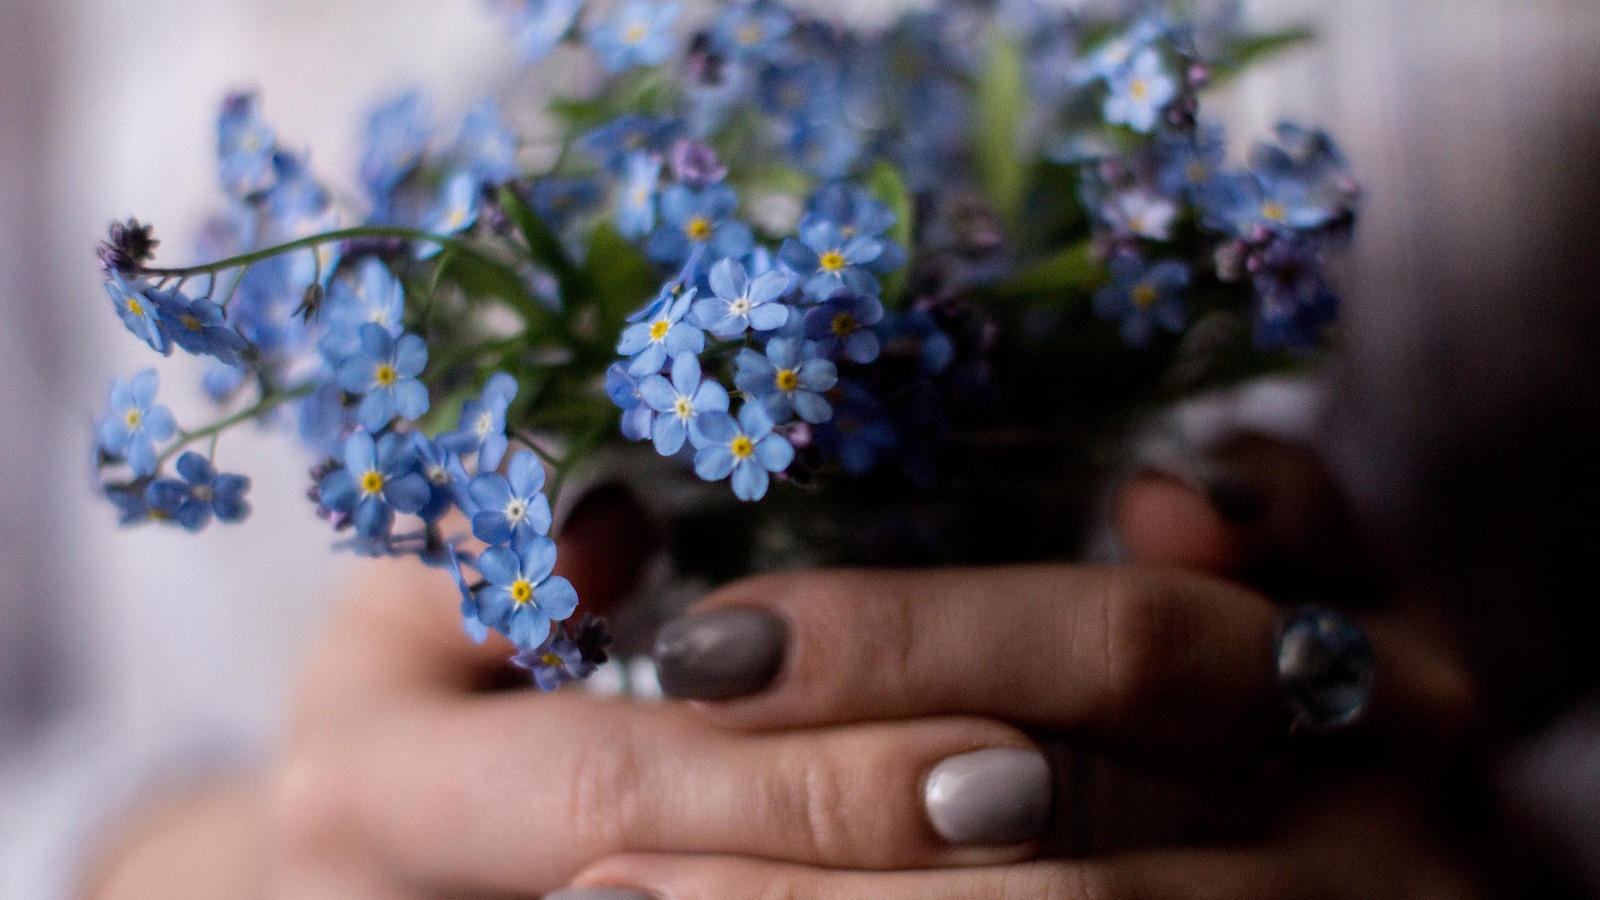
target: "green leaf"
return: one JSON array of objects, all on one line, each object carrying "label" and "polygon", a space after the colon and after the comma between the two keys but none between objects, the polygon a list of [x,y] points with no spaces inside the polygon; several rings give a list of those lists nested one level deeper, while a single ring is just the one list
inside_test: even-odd
[{"label": "green leaf", "polygon": [[577,274],[577,270],[558,237],[542,220],[534,210],[508,185],[500,189],[499,198],[501,205],[515,224],[527,243],[534,261],[545,267],[561,284],[563,298],[568,297],[576,286],[573,282]]},{"label": "green leaf", "polygon": [[1239,39],[1224,47],[1218,55],[1219,61],[1212,66],[1211,86],[1223,84],[1235,78],[1251,66],[1271,56],[1311,41],[1315,36],[1314,30],[1308,26],[1296,26],[1288,28],[1250,35]]},{"label": "green leaf", "polygon": [[990,36],[986,62],[976,85],[976,132],[972,137],[978,178],[992,204],[1005,221],[1012,222],[1019,210],[1025,187],[1024,164],[1018,152],[1020,129],[1027,102],[1023,55],[1016,43],[996,28]]},{"label": "green leaf", "polygon": [[910,255],[914,248],[915,210],[913,200],[899,172],[892,165],[880,161],[872,170],[868,184],[871,193],[888,207],[895,217],[895,222],[887,235],[906,251],[908,260],[901,268],[885,277],[883,287],[883,296],[892,306],[896,306],[904,291],[910,267]]},{"label": "green leaf", "polygon": [[598,342],[610,345],[615,343],[627,315],[640,306],[661,286],[662,280],[653,265],[609,223],[603,223],[596,228],[590,242],[585,273],[593,288],[599,316]]},{"label": "green leaf", "polygon": [[530,343],[543,343],[564,333],[564,327],[557,317],[533,295],[524,281],[512,267],[475,250],[470,251],[459,249],[443,268],[441,278],[450,281],[471,297],[495,297],[508,302],[527,324],[527,335]]},{"label": "green leaf", "polygon": [[987,293],[1000,300],[1022,303],[1041,303],[1064,306],[1071,300],[1087,298],[1105,282],[1106,274],[1105,267],[1093,251],[1090,241],[1086,240],[1068,247],[1057,254],[1005,281],[988,289]]}]

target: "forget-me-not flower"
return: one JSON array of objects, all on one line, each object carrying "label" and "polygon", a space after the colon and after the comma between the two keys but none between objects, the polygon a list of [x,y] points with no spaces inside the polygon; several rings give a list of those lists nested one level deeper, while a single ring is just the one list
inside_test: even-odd
[{"label": "forget-me-not flower", "polygon": [[729,4],[713,28],[712,34],[718,49],[733,57],[771,58],[782,53],[786,38],[794,27],[794,19],[787,10],[775,4],[759,2],[739,2]]},{"label": "forget-me-not flower", "polygon": [[630,239],[638,239],[648,234],[655,228],[657,188],[663,163],[660,158],[651,154],[641,152],[630,154],[626,159],[626,170],[618,189],[615,217],[615,223],[619,233]]},{"label": "forget-me-not flower", "polygon": [[681,353],[674,358],[671,371],[671,381],[659,374],[649,376],[639,381],[640,398],[659,415],[654,420],[653,437],[655,448],[662,456],[672,456],[680,450],[689,436],[696,432],[700,415],[711,413],[727,413],[730,400],[725,389],[715,380],[702,380],[701,366],[697,357],[690,353]]},{"label": "forget-me-not flower", "polygon": [[123,278],[121,274],[113,272],[104,284],[119,316],[128,330],[160,354],[169,355],[171,351],[167,336],[161,327],[157,305],[150,299],[143,286]]},{"label": "forget-me-not flower", "polygon": [[160,324],[172,343],[195,355],[208,355],[231,365],[238,365],[239,355],[247,349],[248,343],[238,332],[226,325],[224,311],[219,305],[202,298],[191,299],[176,291],[150,291],[146,296],[155,302],[159,310]]},{"label": "forget-me-not flower", "polygon": [[359,170],[362,180],[374,197],[384,197],[413,170],[422,157],[430,137],[426,107],[420,95],[412,91],[378,107],[368,116],[363,155]]},{"label": "forget-me-not flower", "polygon": [[136,475],[145,476],[154,474],[157,464],[155,445],[171,439],[178,429],[170,409],[154,403],[159,385],[159,377],[154,369],[145,369],[128,380],[116,379],[110,394],[110,411],[100,424],[98,429],[101,446],[107,452],[125,458]]},{"label": "forget-me-not flower", "polygon": [[1173,332],[1182,330],[1186,320],[1183,292],[1190,282],[1190,271],[1184,263],[1169,260],[1147,267],[1142,260],[1130,254],[1121,254],[1111,261],[1110,267],[1112,282],[1098,292],[1094,300],[1094,311],[1102,317],[1120,321],[1123,338],[1134,346],[1146,345],[1156,325]]},{"label": "forget-me-not flower", "polygon": [[469,516],[476,510],[470,499],[468,477],[460,455],[444,447],[441,440],[431,440],[419,432],[412,432],[413,450],[417,458],[418,469],[428,483],[430,490],[430,501],[416,513],[423,521],[434,522],[447,513],[453,504]]},{"label": "forget-me-not flower", "polygon": [[217,152],[220,178],[225,191],[234,197],[245,197],[262,192],[273,186],[276,176],[273,160],[275,149],[275,136],[273,130],[261,117],[258,97],[251,92],[229,95],[224,101],[218,124]]},{"label": "forget-me-not flower", "polygon": [[543,691],[553,691],[565,684],[581,680],[591,675],[597,666],[585,659],[577,642],[569,638],[557,638],[553,632],[549,639],[536,648],[523,650],[511,659],[513,664],[530,672],[536,685]]},{"label": "forget-me-not flower", "polygon": [[770,340],[764,354],[748,349],[742,350],[736,358],[735,385],[751,399],[760,402],[772,421],[783,423],[796,415],[805,422],[818,425],[832,417],[832,407],[822,394],[834,387],[837,381],[837,369],[834,363],[818,357],[816,345],[797,338],[780,337]]},{"label": "forget-me-not flower", "polygon": [[426,367],[428,353],[426,343],[416,335],[404,334],[397,341],[380,325],[369,323],[359,329],[361,349],[338,369],[337,382],[347,393],[363,396],[356,415],[362,427],[372,432],[380,431],[397,415],[413,420],[421,417],[430,408],[427,388],[417,378]]},{"label": "forget-me-not flower", "polygon": [[1164,108],[1177,96],[1178,86],[1173,76],[1168,72],[1159,52],[1147,47],[1136,55],[1127,67],[1119,70],[1108,77],[1110,92],[1104,103],[1103,114],[1108,123],[1123,124],[1142,134],[1152,132]]},{"label": "forget-me-not flower", "polygon": [[498,468],[508,447],[506,418],[508,409],[518,392],[518,385],[514,377],[504,372],[497,372],[488,379],[479,398],[467,400],[463,405],[457,431],[440,437],[440,445],[458,454],[476,453],[478,471],[490,471]]},{"label": "forget-me-not flower", "polygon": [[776,330],[789,320],[790,308],[778,301],[792,286],[792,277],[785,271],[773,269],[751,278],[743,264],[733,259],[722,259],[712,266],[709,275],[709,285],[714,296],[695,301],[693,311],[695,320],[717,337],[728,339],[740,337],[748,330],[760,332]]},{"label": "forget-me-not flower", "polygon": [[736,420],[726,413],[709,413],[699,419],[699,433],[695,440],[696,448],[695,471],[700,478],[714,483],[730,476],[735,496],[742,500],[753,501],[761,499],[767,491],[771,473],[783,472],[792,462],[795,455],[794,447],[786,437],[773,431],[774,423],[759,403],[750,402],[743,405]]},{"label": "forget-me-not flower", "polygon": [[655,412],[642,399],[638,380],[628,373],[626,366],[619,362],[608,367],[605,379],[605,391],[614,404],[623,412],[621,420],[621,432],[626,439],[634,441],[644,440],[651,437]]},{"label": "forget-me-not flower", "polygon": [[552,512],[547,498],[542,491],[545,481],[543,464],[535,453],[525,450],[512,455],[505,475],[491,471],[482,471],[470,481],[469,492],[478,511],[472,516],[473,535],[488,544],[504,544],[531,535],[547,533],[552,523]]},{"label": "forget-me-not flower", "polygon": [[809,310],[804,317],[804,329],[806,336],[818,342],[818,349],[825,356],[844,359],[863,365],[875,361],[881,350],[881,342],[873,327],[884,317],[884,308],[877,298],[871,295],[841,291],[822,304]]},{"label": "forget-me-not flower", "polygon": [[600,185],[592,178],[572,178],[548,177],[536,180],[530,192],[533,207],[545,224],[554,230],[561,230],[580,216],[595,208],[601,199]]},{"label": "forget-me-not flower", "polygon": [[148,487],[146,496],[149,508],[158,509],[187,530],[197,531],[208,525],[213,516],[220,521],[229,523],[241,521],[249,515],[250,506],[244,497],[250,486],[250,480],[244,476],[233,474],[219,474],[210,461],[200,454],[190,451],[182,454],[175,464],[181,479],[157,479]]},{"label": "forget-me-not flower", "polygon": [[[480,184],[470,171],[458,171],[447,179],[441,189],[437,204],[428,212],[423,224],[423,230],[440,235],[453,235],[471,228],[478,220],[480,204]],[[426,259],[436,255],[443,249],[441,244],[423,241],[416,249],[417,258]]]},{"label": "forget-me-not flower", "polygon": [[567,579],[552,574],[556,560],[556,545],[550,538],[540,535],[527,535],[512,546],[498,546],[487,549],[478,558],[477,567],[488,583],[476,591],[477,619],[506,635],[519,649],[531,649],[539,646],[549,635],[552,622],[566,619],[575,611],[578,600],[576,591]]},{"label": "forget-me-not flower", "polygon": [[666,62],[673,50],[673,27],[680,13],[680,6],[676,2],[659,4],[645,0],[628,0],[609,17],[590,30],[587,41],[598,55],[603,66],[611,72],[619,72],[635,66],[651,66]]},{"label": "forget-me-not flower", "polygon": [[799,239],[786,239],[779,252],[780,260],[803,279],[805,292],[814,299],[825,299],[844,287],[861,294],[876,294],[879,289],[878,281],[867,268],[883,253],[882,243],[876,238],[861,234],[847,237],[836,222],[814,219],[801,224]]},{"label": "forget-me-not flower", "polygon": [[632,114],[622,116],[584,135],[580,142],[582,147],[599,161],[604,168],[615,173],[622,173],[631,156],[641,153],[663,157],[681,132],[682,124],[678,120]]},{"label": "forget-me-not flower", "polygon": [[495,102],[486,98],[466,113],[456,141],[455,154],[457,165],[469,172],[479,185],[496,185],[516,176],[517,138],[506,126]]},{"label": "forget-me-not flower", "polygon": [[651,234],[646,251],[650,258],[660,263],[678,265],[688,261],[696,247],[706,247],[715,259],[741,256],[749,250],[754,240],[750,226],[731,218],[738,204],[737,196],[731,187],[721,183],[698,190],[679,184],[665,189],[660,198],[661,225]]},{"label": "forget-me-not flower", "polygon": [[389,536],[396,513],[416,513],[429,504],[432,493],[425,477],[418,471],[414,448],[407,434],[388,433],[375,441],[371,434],[358,431],[346,438],[343,457],[344,466],[326,475],[319,485],[320,503],[331,510],[351,514],[358,534],[369,539],[382,540]]},{"label": "forget-me-not flower", "polygon": [[584,0],[513,0],[503,5],[509,7],[508,21],[525,62],[532,63],[542,60],[565,38],[576,22]]},{"label": "forget-me-not flower", "polygon": [[345,276],[332,281],[320,315],[327,329],[318,347],[329,361],[337,365],[360,351],[360,331],[366,324],[377,324],[392,337],[398,338],[403,332],[404,294],[402,285],[383,262],[373,257],[367,257],[358,264],[353,277]]},{"label": "forget-me-not flower", "polygon": [[696,290],[692,288],[679,296],[662,304],[651,318],[629,326],[621,335],[617,349],[618,353],[631,358],[627,373],[639,378],[660,372],[669,359],[681,353],[699,354],[705,347],[704,331],[684,320],[696,296]]}]

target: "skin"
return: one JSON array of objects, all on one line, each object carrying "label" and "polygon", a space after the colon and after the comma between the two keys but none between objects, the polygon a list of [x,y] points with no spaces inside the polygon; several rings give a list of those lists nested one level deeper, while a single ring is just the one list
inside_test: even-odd
[{"label": "skin", "polygon": [[[1395,774],[1458,737],[1471,720],[1471,688],[1448,652],[1421,639],[1416,624],[1395,615],[1366,617],[1384,673],[1369,729],[1399,736],[1359,770],[1313,781],[1338,790],[1285,788],[1272,842],[1231,849],[1142,851],[1077,862],[1029,862],[1037,847],[952,848],[934,836],[919,802],[921,778],[944,757],[984,747],[1034,747],[1023,726],[1071,730],[1125,761],[1194,778],[1256,769],[1279,748],[1282,725],[1266,674],[1275,607],[1235,580],[1274,546],[1219,516],[1199,492],[1159,475],[1130,483],[1119,505],[1119,527],[1142,566],[1097,569],[1063,565],[910,573],[824,572],[742,581],[704,600],[703,607],[762,606],[790,624],[791,648],[779,680],[760,696],[718,704],[653,704],[570,693],[504,692],[506,645],[474,646],[458,635],[451,587],[437,574],[393,564],[376,569],[344,608],[309,665],[297,713],[278,765],[256,781],[207,787],[132,826],[90,895],[105,900],[226,896],[408,900],[455,897],[534,897],[563,885],[629,885],[671,900],[737,897],[1047,897],[1051,898],[1472,897],[1471,882],[1427,824],[1424,788]],[[563,536],[563,572],[597,606],[626,592],[610,547],[644,545],[647,536],[612,533],[631,517],[605,514]],[[1359,839],[1383,833],[1381,848]]]}]

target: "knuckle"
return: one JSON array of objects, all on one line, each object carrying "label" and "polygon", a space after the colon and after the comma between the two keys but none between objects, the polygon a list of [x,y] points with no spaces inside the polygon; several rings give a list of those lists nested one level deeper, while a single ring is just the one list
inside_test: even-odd
[{"label": "knuckle", "polygon": [[817,748],[786,752],[781,758],[766,792],[770,822],[779,823],[781,832],[771,836],[799,860],[833,866],[875,868],[891,864],[913,838],[897,833],[901,830],[885,812],[891,802],[884,796],[884,785],[898,785],[906,778],[901,766],[882,748],[860,746],[839,748],[845,752],[816,752]]},{"label": "knuckle", "polygon": [[1134,576],[1108,579],[1096,613],[1102,629],[1104,692],[1100,713],[1109,719],[1122,720],[1152,705],[1166,691],[1172,651],[1178,642],[1179,610],[1170,591],[1150,577]]}]

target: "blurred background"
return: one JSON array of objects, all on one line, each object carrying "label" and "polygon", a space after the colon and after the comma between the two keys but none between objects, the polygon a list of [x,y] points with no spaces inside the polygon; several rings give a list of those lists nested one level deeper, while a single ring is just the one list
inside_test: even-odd
[{"label": "blurred background", "polygon": [[[92,252],[110,220],[134,215],[156,225],[165,259],[187,259],[196,225],[219,201],[212,172],[217,101],[230,89],[259,87],[270,119],[289,143],[312,148],[315,169],[338,185],[352,182],[361,116],[374,100],[413,84],[427,89],[445,118],[515,83],[515,53],[479,0],[5,0],[0,35],[0,567],[0,897],[26,899],[65,889],[107,821],[166,777],[263,753],[280,724],[300,654],[347,569],[303,495],[309,461],[287,437],[224,443],[228,467],[253,476],[255,516],[242,527],[214,527],[198,536],[157,529],[118,531],[111,507],[91,494],[90,427],[111,378],[150,365],[150,353],[111,316]],[[1353,365],[1342,376],[1356,395],[1484,347],[1450,322],[1507,313],[1473,306],[1518,297],[1507,262],[1538,254],[1536,225],[1563,172],[1540,147],[1575,138],[1559,124],[1592,107],[1600,72],[1600,18],[1591,0],[1253,0],[1244,4],[1261,25],[1311,22],[1321,41],[1255,70],[1210,111],[1227,121],[1240,152],[1281,117],[1328,128],[1342,143],[1370,196],[1344,281]],[[1352,464],[1347,478],[1369,506],[1403,505],[1400,457]],[[163,365],[164,395],[182,422],[199,418],[198,372],[181,355]],[[1434,291],[1447,268],[1455,283],[1495,286],[1468,296],[1452,315],[1401,299]],[[1427,450],[1420,440],[1393,442],[1398,455]]]}]

